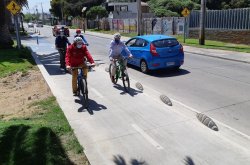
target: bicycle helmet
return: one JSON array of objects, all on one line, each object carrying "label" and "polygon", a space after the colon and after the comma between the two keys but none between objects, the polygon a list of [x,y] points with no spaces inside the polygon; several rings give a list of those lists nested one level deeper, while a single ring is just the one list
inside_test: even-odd
[{"label": "bicycle helmet", "polygon": [[83,41],[81,37],[75,37],[74,39],[74,43],[82,43],[83,45]]},{"label": "bicycle helmet", "polygon": [[114,35],[114,39],[120,39],[121,37],[120,33],[115,33]]},{"label": "bicycle helmet", "polygon": [[77,28],[76,33],[81,33],[81,31],[82,30],[78,29]]}]

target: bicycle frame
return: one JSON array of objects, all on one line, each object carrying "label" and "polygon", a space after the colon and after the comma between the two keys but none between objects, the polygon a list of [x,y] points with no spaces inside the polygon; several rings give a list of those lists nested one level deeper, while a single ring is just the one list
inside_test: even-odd
[{"label": "bicycle frame", "polygon": [[[118,79],[122,79],[123,85],[126,92],[129,92],[130,88],[129,76],[128,75],[126,71],[125,73],[126,69],[126,65],[125,67],[123,59],[117,59],[113,62],[115,62],[116,68],[115,78],[113,82],[115,84],[116,84]],[[111,68],[112,64],[110,64],[110,68],[109,71],[111,75]]]},{"label": "bicycle frame", "polygon": [[116,63],[116,76],[119,78],[123,77],[122,76],[122,72],[123,72],[125,67],[123,63],[123,60],[119,59],[121,60],[117,60],[115,61]]},{"label": "bicycle frame", "polygon": [[77,69],[78,72],[77,77],[77,90],[79,94],[82,93],[83,99],[83,103],[87,109],[88,107],[88,92],[87,83],[86,76],[84,76],[82,67],[73,67],[71,68],[72,70]]}]

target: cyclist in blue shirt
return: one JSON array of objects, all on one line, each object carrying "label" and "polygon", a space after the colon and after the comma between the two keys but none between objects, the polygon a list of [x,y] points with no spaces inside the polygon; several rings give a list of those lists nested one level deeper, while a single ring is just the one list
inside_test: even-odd
[{"label": "cyclist in blue shirt", "polygon": [[128,49],[126,45],[120,40],[121,38],[121,37],[120,33],[115,33],[114,36],[114,40],[111,41],[110,47],[109,58],[111,62],[112,66],[111,71],[111,79],[113,83],[114,81],[114,76],[116,72],[116,64],[114,60],[116,59],[123,60],[123,63],[126,68],[127,64],[127,60],[124,57],[132,58],[133,56],[129,50]]},{"label": "cyclist in blue shirt", "polygon": [[84,44],[88,46],[89,45],[87,41],[83,35],[81,34],[81,30],[79,29],[76,30],[76,36],[75,34],[74,38],[77,37],[81,37],[83,41]]}]

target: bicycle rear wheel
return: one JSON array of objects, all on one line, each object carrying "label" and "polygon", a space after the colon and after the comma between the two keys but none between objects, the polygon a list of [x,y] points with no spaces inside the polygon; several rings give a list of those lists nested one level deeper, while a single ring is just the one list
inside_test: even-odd
[{"label": "bicycle rear wheel", "polygon": [[80,92],[81,91],[83,97],[82,98],[83,105],[84,105],[86,109],[88,106],[88,95],[87,84],[85,79],[81,79],[77,81],[79,81]]},{"label": "bicycle rear wheel", "polygon": [[[109,68],[109,72],[110,78],[112,83],[116,84],[118,80],[118,78],[117,74],[115,74],[114,79],[114,81],[112,81],[111,74],[112,63],[111,65],[110,63]],[[116,70],[116,72],[117,72],[117,71]]]},{"label": "bicycle rear wheel", "polygon": [[122,78],[124,89],[127,93],[128,92],[130,91],[130,82],[129,77],[127,73],[126,74],[124,70],[122,74]]}]

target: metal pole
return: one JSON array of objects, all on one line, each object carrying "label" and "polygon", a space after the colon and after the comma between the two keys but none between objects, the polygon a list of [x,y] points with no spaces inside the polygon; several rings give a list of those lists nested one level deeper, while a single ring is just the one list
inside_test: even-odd
[{"label": "metal pole", "polygon": [[42,1],[41,3],[42,15],[42,20],[43,24],[45,24],[44,21],[44,14],[43,10]]},{"label": "metal pole", "polygon": [[21,42],[19,34],[19,30],[18,25],[17,15],[14,15],[14,19],[16,32],[16,37],[18,49],[21,49]]},{"label": "metal pole", "polygon": [[137,34],[140,35],[141,35],[141,0],[137,0],[137,11],[138,9],[137,16]]},{"label": "metal pole", "polygon": [[205,45],[205,18],[206,8],[205,10],[206,6],[206,0],[201,0],[201,4],[200,19],[200,27],[199,40],[199,44],[201,45]]},{"label": "metal pole", "polygon": [[63,9],[63,2],[61,0],[60,8],[61,6],[61,11],[62,23],[60,24],[64,24],[64,20]]},{"label": "metal pole", "polygon": [[186,17],[184,17],[184,42],[185,44],[186,34],[186,27],[187,29],[186,24]]}]

